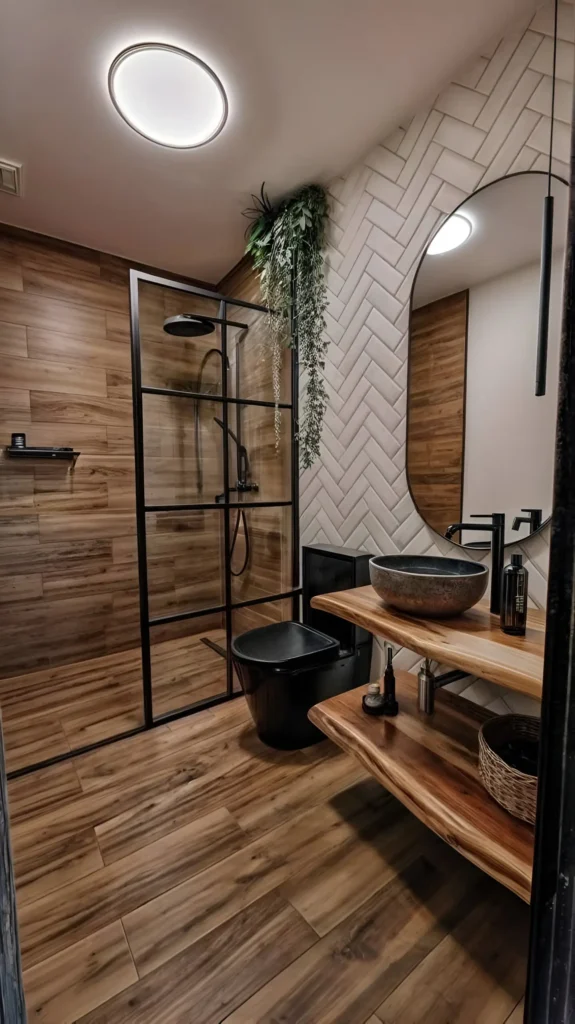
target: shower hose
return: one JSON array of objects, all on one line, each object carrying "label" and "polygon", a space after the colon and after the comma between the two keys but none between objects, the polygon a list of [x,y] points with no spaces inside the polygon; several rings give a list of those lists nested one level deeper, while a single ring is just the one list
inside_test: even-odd
[{"label": "shower hose", "polygon": [[[241,576],[245,571],[248,565],[250,557],[250,539],[245,510],[239,509],[237,512],[235,525],[232,538],[230,550],[230,569],[232,576],[237,577]],[[243,563],[241,569],[235,571],[231,566],[231,562],[233,558],[235,548],[238,537],[240,522],[242,523],[243,527],[245,542],[245,554]]]}]

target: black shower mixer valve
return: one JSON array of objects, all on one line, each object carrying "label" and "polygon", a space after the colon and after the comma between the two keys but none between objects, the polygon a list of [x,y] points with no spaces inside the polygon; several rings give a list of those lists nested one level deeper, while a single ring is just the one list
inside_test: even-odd
[{"label": "black shower mixer valve", "polygon": [[259,488],[256,483],[247,483],[243,481],[237,480],[234,490],[240,493],[253,492],[258,492]]}]

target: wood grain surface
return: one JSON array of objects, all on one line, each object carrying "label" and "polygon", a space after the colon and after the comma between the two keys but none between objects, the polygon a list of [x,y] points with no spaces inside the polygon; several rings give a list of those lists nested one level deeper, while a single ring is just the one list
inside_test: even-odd
[{"label": "wood grain surface", "polygon": [[[24,432],[30,445],[68,445],[82,452],[72,473],[66,463],[17,462],[0,453],[0,677],[11,680],[8,689],[0,687],[0,705],[26,690],[24,701],[33,707],[33,723],[12,708],[5,716],[10,767],[22,768],[141,724],[141,672],[118,683],[115,663],[104,703],[102,680],[89,702],[85,686],[100,658],[136,650],[139,643],[139,586],[136,539],[128,261],[51,239],[0,227],[0,348],[3,370],[0,392],[0,448],[9,444],[11,432]],[[139,288],[142,382],[151,386],[201,391],[215,398],[207,402],[152,395],[144,396],[145,499],[151,504],[210,502],[223,492],[222,431],[213,418],[221,415],[222,371],[219,328],[206,338],[172,339],[163,330],[164,319],[184,311],[218,315],[219,301],[143,281]],[[219,606],[224,602],[224,510],[188,512],[147,515],[150,615],[155,617]],[[246,572],[233,580],[233,600],[244,601],[291,589],[291,510],[277,508],[247,510],[252,555]],[[241,427],[261,501],[290,499],[290,458],[289,415],[284,416],[280,452],[275,450],[274,409],[230,406],[230,426]],[[230,393],[248,398],[273,400],[265,313],[234,306],[233,317],[249,325],[249,331],[231,331],[228,340]],[[174,650],[174,679],[168,694],[161,681],[154,691],[155,713],[173,710],[189,702],[189,687],[182,670],[183,653]],[[154,665],[164,680],[168,671],[162,642],[186,640],[194,630],[186,621],[153,629]],[[291,608],[283,603],[234,613],[235,632],[290,616]],[[56,705],[66,706],[65,723],[61,715],[36,714],[46,697],[47,672],[63,666],[61,678],[50,679]],[[259,300],[259,284],[255,274],[230,278],[231,294]],[[196,668],[203,673],[202,696],[213,696],[214,684],[203,652]],[[242,520],[234,554],[234,568],[241,567],[247,546]],[[203,634],[222,626],[221,616],[196,623]],[[289,357],[287,353],[282,397],[289,401]],[[235,482],[235,448],[230,443],[230,468]],[[68,667],[82,679],[75,691]],[[38,686],[39,705],[34,706],[33,687]]]},{"label": "wood grain surface", "polygon": [[417,679],[409,672],[396,672],[397,693],[400,709],[398,716],[391,718],[370,717],[362,711],[361,700],[364,690],[359,688],[322,702],[310,710],[309,717],[325,734],[343,749],[357,757],[363,766],[414,814],[463,855],[526,901],[530,899],[534,833],[532,827],[512,817],[489,796],[480,782],[477,767],[479,726],[492,715],[473,703],[446,691],[437,692],[435,712],[430,717],[417,710]]},{"label": "wood grain surface", "polygon": [[[2,227],[0,231],[2,266],[12,271],[0,281],[0,344],[3,368],[0,396],[1,447],[10,443],[11,432],[25,432],[29,445],[68,445],[82,452],[73,473],[66,463],[21,463],[0,456],[0,590],[6,609],[0,636],[0,676],[12,676],[130,649],[139,643],[139,613],[135,534],[134,457],[132,419],[128,261],[66,243]],[[155,578],[153,598],[158,607],[179,608],[186,598],[193,605],[193,594],[182,597],[174,566],[178,559],[175,550],[162,552],[165,568],[160,582]],[[151,312],[143,301],[143,343],[156,344],[150,333],[160,329],[168,296],[182,294],[157,288]],[[162,382],[176,377],[187,359],[193,375],[195,361],[182,343],[172,352],[162,331]],[[204,538],[194,530],[195,551],[202,550],[204,566],[211,553],[215,578],[220,556],[220,535],[211,522]],[[41,759],[41,741],[29,757]],[[152,553],[152,577],[157,576],[157,561]],[[180,578],[189,553],[188,549],[179,566]],[[180,471],[187,449],[179,452]],[[131,539],[131,548],[114,542]],[[207,598],[202,580],[197,585]],[[45,757],[57,752],[47,747]],[[164,430],[171,431],[169,416]]]},{"label": "wood grain surface", "polygon": [[[445,937],[435,948],[393,992],[376,1011],[376,1019],[386,1024],[446,1024],[454,1019],[454,1007],[466,1005],[469,1023],[492,1019],[507,1019],[507,1015],[513,1012],[524,987],[523,959],[527,957],[528,934],[520,917],[513,914],[514,901],[512,896],[501,892],[497,900],[474,906],[456,925],[451,934]],[[495,964],[496,968],[486,986],[486,978]]]},{"label": "wood grain surface", "polygon": [[0,1020],[9,1024],[26,1024],[26,1016],[22,978],[16,907],[15,881],[10,838],[8,800],[2,729],[2,723],[0,718]]},{"label": "wood grain surface", "polygon": [[314,597],[311,602],[313,606],[346,619],[391,642],[400,644],[420,655],[484,678],[537,699],[541,699],[545,634],[545,612],[537,609],[528,609],[526,637],[515,637],[504,634],[499,628],[499,617],[491,615],[487,605],[479,604],[462,615],[452,619],[430,619],[411,617],[385,605],[371,586]]},{"label": "wood grain surface", "polygon": [[[0,704],[3,709],[6,737],[6,760],[10,772],[139,726],[143,723],[140,648],[126,651],[0,680]],[[219,614],[214,622],[200,618],[186,623],[187,635],[162,640],[165,629],[153,636],[152,657],[152,690],[154,713],[161,715],[226,691],[226,666],[223,658],[202,642],[202,636],[225,647],[225,635]],[[106,759],[113,759],[113,753],[107,748]]]},{"label": "wood grain surface", "polygon": [[24,981],[29,1018],[50,1024],[254,1024],[281,1020],[285,1024],[406,1024],[413,1003],[435,1024],[462,1021],[503,1024],[523,995],[528,908],[440,840],[368,774],[358,761],[327,742],[303,751],[283,752],[267,749],[256,736],[243,698],[45,770],[10,783],[18,903],[25,963]]},{"label": "wood grain surface", "polygon": [[407,474],[414,501],[423,519],[442,536],[450,524],[461,520],[462,508],[464,458],[465,397],[468,291],[462,291],[411,311],[410,328],[408,407],[407,428]]}]

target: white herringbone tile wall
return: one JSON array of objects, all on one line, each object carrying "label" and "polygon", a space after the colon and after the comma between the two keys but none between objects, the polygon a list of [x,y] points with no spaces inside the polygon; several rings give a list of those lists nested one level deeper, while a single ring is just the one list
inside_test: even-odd
[{"label": "white herringbone tile wall", "polygon": [[[326,542],[385,553],[454,553],[458,549],[429,530],[415,509],[408,489],[405,468],[406,402],[409,296],[417,263],[430,236],[445,216],[476,188],[511,172],[546,168],[550,121],[553,7],[542,6],[529,24],[516,26],[489,52],[483,54],[405,127],[399,128],[346,176],[331,183],[330,243],[326,257],[329,294],[327,332],[330,340],[326,368],[329,398],[321,460],[302,476],[302,543]],[[557,89],[554,150],[556,172],[568,179],[568,168],[574,50],[574,9],[571,3],[560,3]],[[531,600],[540,607],[545,605],[549,542],[548,530],[521,546],[529,573]],[[482,680],[458,686],[466,695],[498,711],[535,709],[534,703]],[[404,649],[398,657],[398,663],[411,669],[421,659]],[[380,657],[374,657],[374,673],[380,673]]]}]

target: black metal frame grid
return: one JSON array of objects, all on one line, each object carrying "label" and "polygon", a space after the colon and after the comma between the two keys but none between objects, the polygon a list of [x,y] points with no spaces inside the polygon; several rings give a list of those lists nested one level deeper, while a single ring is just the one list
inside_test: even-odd
[{"label": "black metal frame grid", "polygon": [[[291,443],[291,497],[284,501],[231,501],[229,434],[229,407],[251,406],[275,408],[275,402],[243,398],[238,393],[232,397],[228,391],[228,327],[239,325],[228,317],[229,307],[239,307],[266,312],[266,307],[131,269],[130,276],[130,301],[132,328],[133,401],[136,471],[136,506],[139,574],[140,584],[140,621],[142,656],[144,728],[150,728],[157,724],[235,697],[231,656],[232,618],[235,609],[291,598],[294,616],[299,613],[299,537],[297,421],[297,391],[298,365],[296,348],[292,353],[292,392],[296,402],[282,403],[280,407],[290,411]],[[189,401],[215,401],[221,403],[223,475],[223,501],[159,505],[145,503],[144,430],[143,394],[163,395]],[[140,338],[139,293],[140,282],[150,283],[157,286],[219,301],[219,316],[213,320],[220,325],[220,337],[223,372],[221,395],[142,385],[142,358]],[[215,606],[150,618],[148,592],[146,521],[148,513],[207,510],[219,510],[223,517],[224,551],[224,602]],[[201,617],[220,612],[225,619],[227,657],[226,662],[226,690],[222,694],[160,716],[154,715],[150,631],[154,626]],[[232,591],[230,513],[235,509],[292,507],[292,587],[288,590],[245,601],[234,601]]]},{"label": "black metal frame grid", "polygon": [[[299,619],[300,595],[299,528],[299,474],[298,407],[299,369],[297,338],[293,336],[291,383],[292,403],[279,403],[280,408],[290,410],[291,444],[291,499],[283,501],[230,501],[229,456],[229,408],[237,406],[275,407],[275,402],[229,396],[226,372],[222,373],[222,392],[220,396],[181,390],[142,386],[139,310],[139,283],[144,282],[220,302],[219,317],[213,319],[220,324],[223,367],[227,365],[227,327],[237,323],[227,319],[227,307],[238,307],[265,312],[267,307],[140,271],[130,269],[131,346],[132,352],[132,384],[136,481],[136,527],[137,531],[142,665],[143,722],[140,726],[9,773],[8,779],[19,777],[146,731],[164,723],[228,701],[240,695],[233,687],[233,671],[231,659],[232,615],[234,610],[292,598],[292,618]],[[224,499],[220,502],[155,505],[145,503],[143,394],[155,394],[221,403]],[[221,509],[224,523],[225,602],[215,607],[150,618],[149,611],[146,534],[146,515],[150,512]],[[226,692],[154,717],[150,630],[154,626],[201,617],[216,612],[226,616]],[[292,507],[292,587],[287,591],[238,602],[232,601],[230,545],[230,512],[239,508]]]}]

